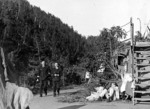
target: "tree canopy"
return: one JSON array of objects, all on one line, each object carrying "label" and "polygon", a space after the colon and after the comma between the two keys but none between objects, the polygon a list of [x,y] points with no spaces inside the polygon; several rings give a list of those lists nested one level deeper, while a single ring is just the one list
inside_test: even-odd
[{"label": "tree canopy", "polygon": [[[111,60],[112,53],[117,47],[120,43],[118,39],[126,36],[126,32],[119,26],[113,27],[109,29],[105,28],[101,30],[99,36],[89,36],[87,39],[76,31],[71,27],[64,23],[60,19],[49,13],[45,12],[38,7],[30,5],[28,1],[24,0],[0,0],[0,40],[1,44],[0,46],[4,46],[9,54],[10,55],[10,59],[14,65],[14,66],[18,71],[23,72],[28,71],[33,69],[31,68],[36,68],[43,57],[45,57],[51,61],[56,61],[60,63],[65,68],[72,67],[77,72],[77,69],[81,70],[83,68],[90,70],[92,72],[96,72],[100,64],[99,59],[99,54],[105,55],[105,59]],[[73,67],[74,65],[79,67]]]}]

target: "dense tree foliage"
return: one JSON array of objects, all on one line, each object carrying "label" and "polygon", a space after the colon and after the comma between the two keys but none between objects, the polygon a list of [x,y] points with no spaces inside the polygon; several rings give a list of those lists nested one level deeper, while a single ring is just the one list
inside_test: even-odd
[{"label": "dense tree foliage", "polygon": [[[100,33],[100,35],[96,36],[89,36],[87,39],[81,35],[71,27],[63,23],[60,19],[49,13],[46,13],[39,8],[31,5],[25,0],[0,0],[0,40],[1,46],[3,46],[8,50],[6,51],[10,54],[10,58],[15,67],[18,71],[23,72],[31,70],[34,68],[38,67],[39,63],[44,56],[50,61],[57,61],[64,67],[66,74],[68,71],[75,72],[82,72],[82,76],[85,69],[89,70],[94,75],[98,68],[100,64],[100,59],[106,59],[111,61],[112,53],[117,47],[121,44],[118,39],[123,37],[127,35],[123,29],[119,26],[110,28],[111,29],[104,28]],[[65,70],[71,68],[73,70]],[[66,75],[67,78],[67,74]]]},{"label": "dense tree foliage", "polygon": [[48,13],[48,14],[41,10],[40,8],[32,6],[26,1],[24,0],[18,0],[14,1],[8,0],[1,0],[0,3],[0,18],[1,24],[5,25],[4,29],[1,25],[1,34],[3,31],[3,35],[2,33],[0,39],[2,41],[8,42],[8,41],[12,42],[12,46],[8,45],[8,48],[12,50],[15,57],[14,62],[18,65],[17,68],[19,70],[25,70],[22,68],[27,68],[28,66],[29,60],[34,60],[36,55],[39,59],[44,56],[54,61],[58,61],[62,59],[63,58],[70,65],[76,64],[79,60],[84,54],[85,53],[85,49],[84,48],[86,43],[86,39],[76,32],[75,33],[74,29],[65,24],[58,18]]}]

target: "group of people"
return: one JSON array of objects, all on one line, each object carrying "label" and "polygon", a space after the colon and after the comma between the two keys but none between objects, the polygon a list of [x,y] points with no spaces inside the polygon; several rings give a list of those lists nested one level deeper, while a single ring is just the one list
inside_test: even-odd
[{"label": "group of people", "polygon": [[118,100],[120,99],[119,93],[119,89],[116,83],[106,83],[104,86],[100,85],[100,86],[95,88],[96,92],[91,92],[91,95],[85,98],[89,101],[101,100],[100,101],[105,97],[107,100],[107,101]]},{"label": "group of people", "polygon": [[[85,98],[89,101],[102,100],[104,97],[108,100],[106,101],[119,100],[120,98],[120,94],[122,99],[126,99],[126,95],[127,95],[126,91],[129,90],[130,90],[131,93],[130,94],[132,93],[132,89],[135,88],[134,81],[132,77],[132,74],[127,71],[128,67],[127,69],[127,62],[124,62],[124,66],[122,70],[122,72],[120,72],[121,76],[121,81],[122,79],[121,86],[118,86],[117,83],[113,82],[106,82],[105,85],[102,86],[101,84],[100,86],[95,88],[96,92],[91,92],[91,95]],[[102,71],[100,70],[102,69],[98,70],[98,71],[103,73],[104,69],[103,67]],[[127,84],[130,83],[130,88],[129,86],[127,90]]]},{"label": "group of people", "polygon": [[52,85],[53,89],[53,94],[54,98],[55,96],[60,94],[60,87],[61,73],[61,69],[58,63],[57,62],[51,63],[47,62],[44,58],[41,63],[41,66],[39,71],[40,77],[40,97],[44,96],[43,95],[43,90],[46,96],[47,94],[48,82],[52,82],[53,83],[49,83]]},{"label": "group of people", "polygon": [[126,74],[122,77],[122,80],[123,78],[122,83],[120,87],[118,87],[117,83],[111,82],[113,83],[109,82],[108,82],[104,85],[100,85],[100,86],[95,88],[96,92],[91,92],[91,95],[85,98],[89,101],[101,100],[105,97],[106,98],[108,102],[109,102],[113,100],[119,100],[120,98],[120,94],[123,100],[127,99],[126,98],[126,94],[125,96],[126,92],[126,87],[128,82],[131,82],[132,83],[130,89],[131,87],[131,89],[135,87],[134,85],[134,81],[132,81],[132,77],[131,74],[128,73]]}]

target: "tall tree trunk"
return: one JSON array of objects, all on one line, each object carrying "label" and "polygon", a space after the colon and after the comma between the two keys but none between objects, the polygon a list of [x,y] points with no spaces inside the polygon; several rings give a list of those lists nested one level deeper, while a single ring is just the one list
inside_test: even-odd
[{"label": "tall tree trunk", "polygon": [[41,61],[40,52],[39,43],[37,37],[37,35],[35,38],[36,44],[38,51],[39,59],[39,63]]},{"label": "tall tree trunk", "polygon": [[7,69],[5,61],[5,57],[4,52],[2,46],[0,49],[1,49],[1,53],[2,59],[3,62],[2,63],[4,68],[4,72],[5,80],[6,81],[10,80],[8,79],[7,70]]}]

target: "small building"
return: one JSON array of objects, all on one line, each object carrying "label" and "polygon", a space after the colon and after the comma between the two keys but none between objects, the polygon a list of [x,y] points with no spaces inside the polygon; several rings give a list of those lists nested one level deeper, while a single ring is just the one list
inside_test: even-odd
[{"label": "small building", "polygon": [[121,73],[123,69],[124,63],[127,62],[127,71],[128,73],[132,73],[132,59],[131,59],[132,57],[132,53],[131,48],[133,47],[129,46],[124,46],[124,47],[122,50],[121,48],[114,51],[113,54],[112,62],[113,66],[117,71],[119,73]]},{"label": "small building", "polygon": [[136,42],[134,46],[126,46],[125,49],[118,51],[120,52],[115,51],[114,53],[114,57],[112,61],[114,62],[114,66],[118,71],[119,73],[123,72],[124,68],[123,69],[123,65],[126,61],[127,65],[128,63],[127,67],[127,71],[128,73],[132,73],[132,77],[134,82],[135,82],[134,87],[132,92],[131,85],[129,88],[127,84],[127,87],[125,88],[129,91],[126,91],[127,93],[130,92],[130,96],[131,94],[133,98],[133,104],[138,101],[150,101],[150,42]]}]

